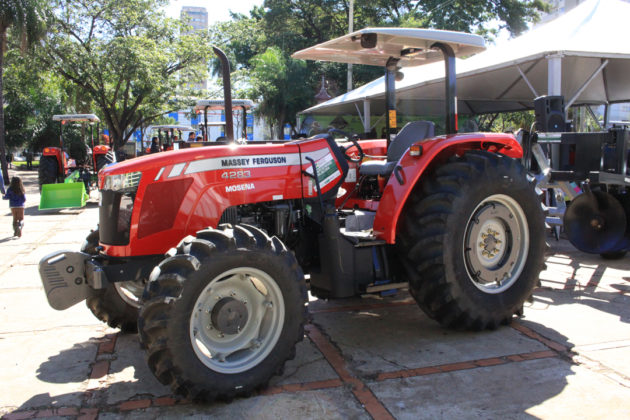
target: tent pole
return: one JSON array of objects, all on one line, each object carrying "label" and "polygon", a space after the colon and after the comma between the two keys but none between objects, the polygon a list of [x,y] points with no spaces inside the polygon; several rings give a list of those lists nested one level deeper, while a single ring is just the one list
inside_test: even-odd
[{"label": "tent pole", "polygon": [[374,128],[385,118],[385,114],[382,114],[374,123],[370,125],[370,131]]},{"label": "tent pole", "polygon": [[[560,54],[546,56],[548,68],[548,83],[547,94],[550,96],[562,96],[562,77],[561,73],[562,67],[562,55]],[[551,167],[556,169],[560,167],[559,153],[560,149],[558,144],[551,144]],[[568,107],[565,107],[565,120],[567,113]]]},{"label": "tent pole", "polygon": [[602,124],[600,124],[598,119],[594,112],[593,111],[590,105],[586,105],[586,109],[588,113],[598,126],[600,130],[603,129]]},{"label": "tent pole", "polygon": [[610,101],[607,70],[605,67],[602,71],[602,76],[604,88],[606,103],[605,101],[604,120],[604,128],[609,127],[610,111]]},{"label": "tent pole", "polygon": [[361,111],[358,106],[356,102],[354,104],[357,111],[357,113],[363,126],[365,126],[365,122],[362,113],[361,115]]},{"label": "tent pole", "polygon": [[577,100],[579,96],[586,88],[597,75],[606,67],[609,62],[609,60],[605,60],[578,90],[565,106],[567,108],[568,108]]},{"label": "tent pole", "polygon": [[364,133],[367,133],[371,131],[370,123],[371,119],[371,104],[369,100],[364,100],[363,103],[363,121]]},{"label": "tent pole", "polygon": [[[496,97],[496,99],[501,99],[515,86],[516,86],[521,79],[520,74],[519,77],[514,80],[514,82],[509,85],[501,94]],[[523,72],[517,64],[516,68],[518,69],[521,74],[525,74],[525,82],[529,84],[528,79],[527,81],[526,75],[538,64],[540,60],[536,60]],[[540,96],[536,93],[534,93],[535,97]],[[530,86],[531,90],[532,86]]]},{"label": "tent pole", "polygon": [[537,92],[529,80],[526,75],[518,65],[516,67],[522,78],[526,83],[536,98],[537,97],[539,96]]},{"label": "tent pole", "polygon": [[547,94],[550,96],[558,96],[562,95],[562,77],[561,73],[562,69],[562,59],[563,55],[559,54],[551,55],[546,57],[548,65],[548,85]]}]

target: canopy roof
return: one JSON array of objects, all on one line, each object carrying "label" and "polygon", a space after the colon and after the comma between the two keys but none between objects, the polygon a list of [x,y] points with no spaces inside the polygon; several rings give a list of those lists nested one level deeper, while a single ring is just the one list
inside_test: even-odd
[{"label": "canopy roof", "polygon": [[477,35],[450,31],[428,29],[406,28],[365,28],[343,36],[299,51],[293,54],[292,58],[381,66],[385,66],[389,58],[399,58],[399,67],[408,67],[421,65],[443,60],[443,53],[433,45],[439,43],[450,45],[456,56],[470,55],[485,49],[485,42],[483,38]]},{"label": "canopy roof", "polygon": [[53,115],[52,120],[55,121],[60,121],[81,122],[100,122],[100,119],[96,115],[92,114],[60,114],[56,115]]},{"label": "canopy roof", "polygon": [[[566,102],[575,105],[591,104],[591,105],[630,101],[630,44],[627,40],[627,27],[630,14],[630,4],[617,0],[589,0],[556,19],[536,27],[527,33],[465,60],[457,60],[458,114],[476,114],[533,109],[533,98],[542,95],[564,95]],[[397,107],[400,113],[412,115],[443,115],[444,73],[443,66],[436,63],[420,68],[403,69],[404,79],[396,84]],[[303,111],[302,113],[334,115],[339,114],[354,114],[364,100],[370,101],[372,114],[384,113],[385,91],[383,77],[346,94]]]},{"label": "canopy roof", "polygon": [[182,131],[195,131],[195,129],[190,126],[178,125],[171,125],[167,124],[165,125],[154,125],[149,127],[149,129],[154,130],[152,129],[159,130],[170,130],[170,129]]},{"label": "canopy roof", "polygon": [[[194,108],[195,112],[199,111],[203,111],[207,108],[209,110],[223,110],[225,107],[225,101],[222,99],[209,99],[207,100],[199,100],[196,104]],[[244,107],[247,109],[254,107],[254,102],[250,100],[246,99],[232,99],[232,108],[239,108]]]},{"label": "canopy roof", "polygon": [[203,121],[202,121],[198,123],[198,125],[203,126],[225,126],[227,122],[223,121],[208,121],[207,123]]}]

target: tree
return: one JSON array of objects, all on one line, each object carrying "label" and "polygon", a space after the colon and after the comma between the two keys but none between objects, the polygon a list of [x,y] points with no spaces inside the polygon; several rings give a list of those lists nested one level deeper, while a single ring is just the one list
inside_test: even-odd
[{"label": "tree", "polygon": [[257,114],[265,118],[272,129],[272,133],[281,138],[284,125],[288,119],[291,126],[295,128],[295,115],[309,98],[311,93],[309,89],[300,89],[296,91],[295,87],[300,85],[305,80],[307,68],[306,63],[296,60],[292,60],[275,47],[270,47],[264,52],[253,57],[250,62],[251,69],[249,83],[251,87],[248,95],[258,102]]},{"label": "tree", "polygon": [[64,113],[70,101],[75,104],[81,101],[75,92],[76,88],[54,73],[33,65],[33,56],[21,54],[15,49],[7,53],[5,59],[3,86],[4,87],[6,143],[9,148],[24,147],[34,151],[46,146],[54,146],[59,144],[59,123],[52,121],[52,115]]},{"label": "tree", "polygon": [[8,42],[7,38],[8,32],[10,29],[15,39],[19,41],[19,45],[23,50],[31,45],[45,33],[45,21],[44,19],[45,3],[35,0],[0,0],[0,163],[5,183],[9,182],[8,171],[6,157],[4,112],[3,79],[4,58]]},{"label": "tree", "polygon": [[[213,28],[213,38],[229,55],[233,68],[237,68],[239,77],[247,80],[251,89],[247,90],[254,100],[262,101],[259,112],[279,130],[279,124],[300,110],[313,104],[315,92],[323,74],[335,86],[345,86],[347,68],[345,64],[307,61],[298,73],[299,77],[291,81],[289,69],[297,69],[296,64],[289,57],[293,52],[347,33],[349,0],[265,0],[263,7],[253,7],[249,16],[233,15],[233,21],[218,25]],[[504,28],[514,35],[523,31],[529,22],[537,19],[537,12],[545,8],[544,1],[534,0],[355,0],[354,17],[354,28],[361,28],[371,26],[408,26],[476,32],[490,39],[499,29]],[[353,72],[353,84],[358,87],[384,74],[380,67],[356,65]]]},{"label": "tree", "polygon": [[528,131],[530,130],[535,119],[534,112],[532,111],[516,111],[518,112],[502,113],[497,113],[481,115],[477,117],[479,128],[480,131],[495,132],[503,132],[510,131],[515,132],[521,129]]},{"label": "tree", "polygon": [[[404,1],[399,3],[409,3],[401,9],[407,9],[406,13],[397,13],[398,19],[402,26],[435,28],[453,30],[480,34],[492,41],[500,29],[505,29],[513,36],[518,35],[525,31],[529,22],[536,22],[539,17],[538,12],[548,10],[548,5],[542,0],[450,0],[446,1],[438,0],[426,0],[421,2]],[[496,26],[492,27],[486,26],[490,22],[494,22]],[[389,3],[389,0],[381,0],[381,2]]]},{"label": "tree", "polygon": [[187,87],[183,81],[202,78],[209,52],[205,33],[190,31],[190,27],[180,21],[166,18],[160,10],[163,0],[70,0],[57,2],[52,20],[51,33],[44,46],[41,58],[47,67],[55,71],[81,89],[94,103],[108,128],[115,148],[121,147],[131,136],[135,130],[163,114],[180,108],[194,92],[192,87]]},{"label": "tree", "polygon": [[[467,32],[481,31],[490,38],[493,32],[483,28],[490,22],[498,22],[500,28],[505,28],[513,35],[517,35],[527,29],[527,23],[538,18],[538,12],[546,10],[547,4],[541,0],[355,0],[354,15],[354,28],[362,28],[368,26],[408,26],[456,30]],[[347,32],[349,8],[349,0],[294,0],[289,2],[282,0],[264,0],[264,10],[254,9],[251,14],[258,15],[264,20],[267,34],[277,41],[273,45],[285,45],[289,48],[295,47],[304,48],[311,42],[319,43],[341,35]]]}]

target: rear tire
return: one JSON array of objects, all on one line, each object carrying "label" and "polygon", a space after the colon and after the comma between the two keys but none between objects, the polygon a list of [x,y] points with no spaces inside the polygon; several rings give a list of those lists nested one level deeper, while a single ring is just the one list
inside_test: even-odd
[{"label": "rear tire", "polygon": [[431,317],[447,327],[473,330],[492,329],[509,322],[514,314],[520,314],[525,300],[530,297],[537,283],[544,259],[544,216],[533,186],[529,183],[524,169],[518,161],[504,156],[481,151],[473,151],[442,165],[429,174],[412,193],[406,208],[400,230],[398,245],[409,280],[410,291],[422,309]]},{"label": "rear tire", "polygon": [[40,190],[41,192],[41,186],[44,184],[53,184],[57,183],[58,177],[58,164],[57,159],[53,156],[42,156],[39,162],[38,175],[38,179]]},{"label": "rear tire", "polygon": [[221,225],[219,230],[209,229],[197,233],[197,238],[187,237],[178,245],[176,254],[162,262],[153,272],[146,288],[138,324],[141,344],[145,348],[149,367],[160,382],[171,387],[173,391],[190,399],[208,401],[246,395],[266,385],[271,377],[281,373],[285,362],[295,356],[295,346],[303,337],[303,328],[306,317],[306,288],[303,274],[295,258],[277,238],[270,238],[263,232],[251,226]]},{"label": "rear tire", "polygon": [[[110,284],[104,289],[89,289],[89,294],[86,300],[86,305],[94,315],[98,319],[106,323],[113,328],[118,328],[124,333],[135,333],[137,330],[137,322],[140,305],[140,300],[144,286],[144,283],[140,281],[129,281]],[[88,235],[80,251],[93,255],[98,255],[97,247],[99,243],[99,231],[95,230]]]}]

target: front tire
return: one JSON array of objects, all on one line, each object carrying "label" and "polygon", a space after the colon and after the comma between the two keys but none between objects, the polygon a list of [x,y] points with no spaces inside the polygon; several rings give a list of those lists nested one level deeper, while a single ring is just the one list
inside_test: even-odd
[{"label": "front tire", "polygon": [[[105,289],[89,289],[86,305],[96,318],[113,328],[118,328],[124,333],[133,333],[137,332],[137,323],[139,311],[141,305],[140,300],[145,284],[141,281],[127,281],[125,282],[109,283]],[[93,255],[98,255],[97,247],[99,243],[99,231],[95,230],[88,235],[81,248],[81,251]]]},{"label": "front tire", "polygon": [[303,274],[295,258],[277,238],[270,238],[263,232],[251,226],[221,225],[219,230],[209,229],[198,232],[196,238],[188,237],[179,244],[175,254],[161,263],[154,271],[146,288],[138,324],[141,344],[145,348],[149,367],[160,382],[171,387],[173,391],[195,400],[229,399],[236,396],[247,395],[256,389],[264,387],[272,376],[281,373],[284,363],[295,356],[295,346],[303,337],[303,328],[306,317],[306,288]]},{"label": "front tire", "polygon": [[543,266],[544,252],[544,217],[539,200],[521,164],[509,157],[481,151],[472,151],[433,170],[412,193],[401,225],[399,247],[409,280],[410,293],[428,315],[447,327],[476,330],[496,328],[500,324],[509,323],[513,315],[521,313],[524,301],[531,296]]}]

